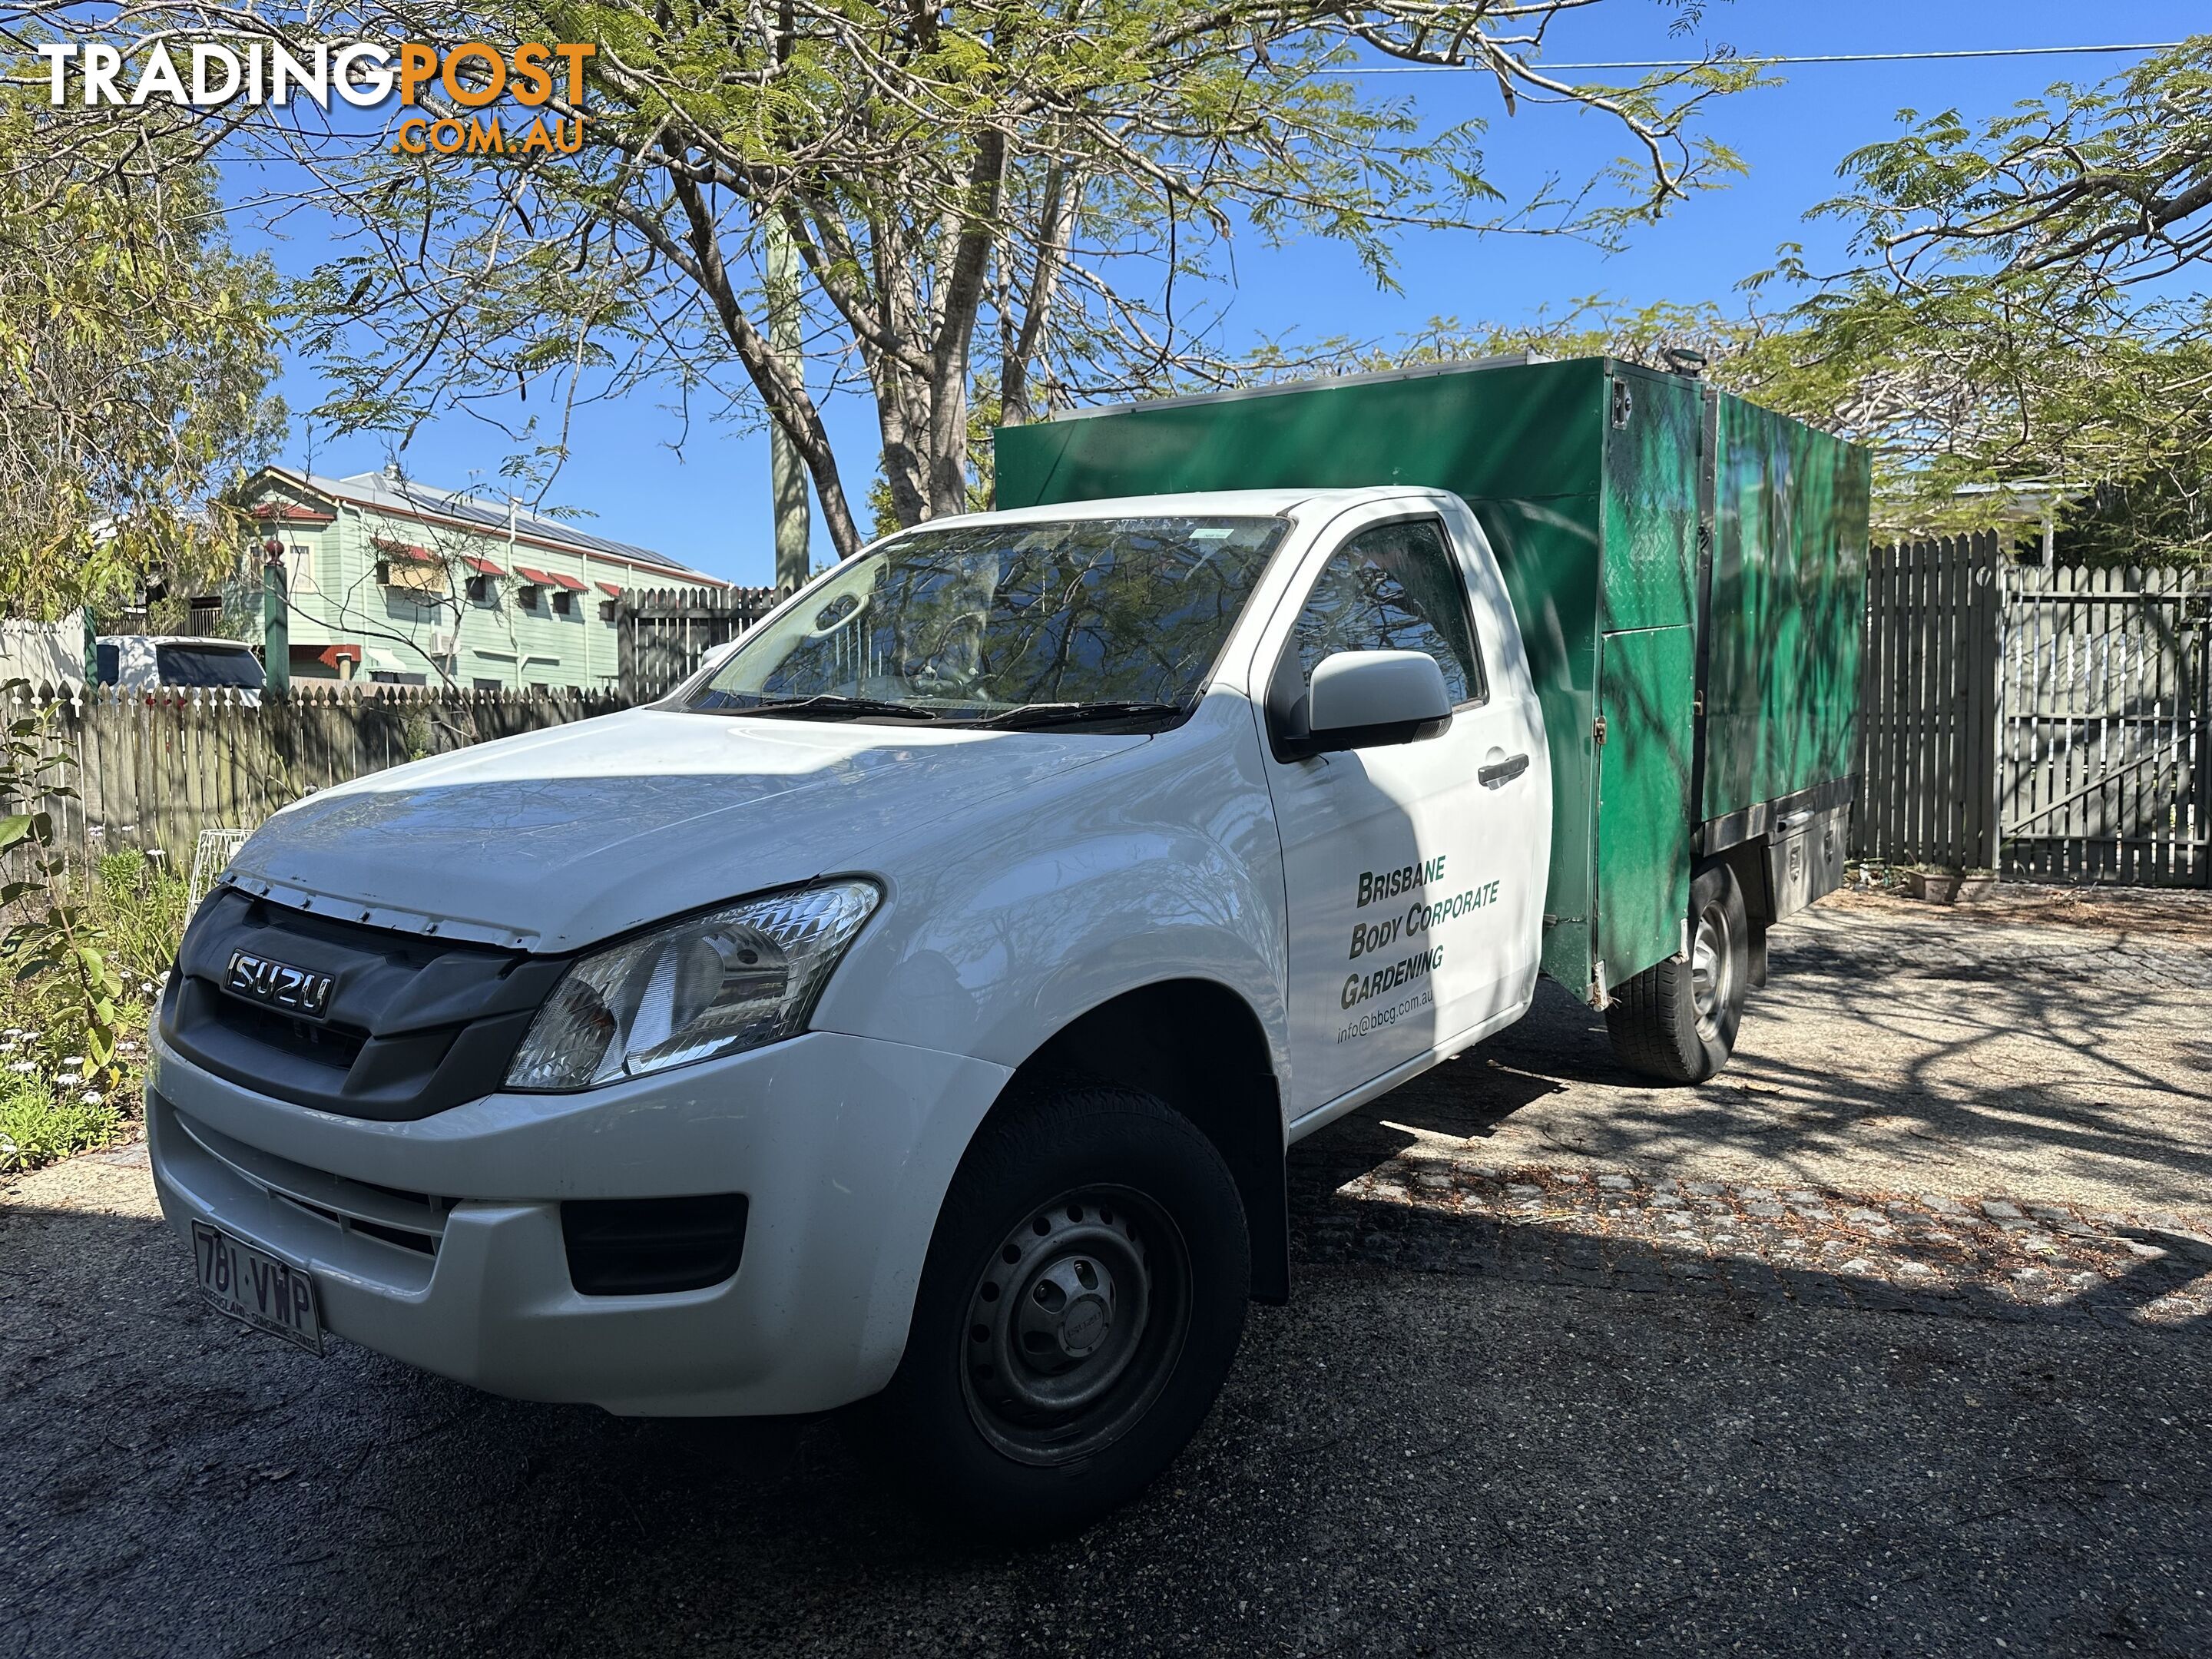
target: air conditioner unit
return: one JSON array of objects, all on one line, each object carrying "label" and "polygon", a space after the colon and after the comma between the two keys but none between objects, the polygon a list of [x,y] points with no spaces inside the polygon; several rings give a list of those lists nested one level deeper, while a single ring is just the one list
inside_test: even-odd
[{"label": "air conditioner unit", "polygon": [[451,656],[456,653],[458,643],[458,630],[441,629],[431,631],[428,641],[428,654],[438,657]]}]

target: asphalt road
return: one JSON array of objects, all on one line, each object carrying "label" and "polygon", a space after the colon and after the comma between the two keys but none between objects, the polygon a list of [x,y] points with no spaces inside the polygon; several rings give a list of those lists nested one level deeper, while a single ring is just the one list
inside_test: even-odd
[{"label": "asphalt road", "polygon": [[[1371,1173],[1458,1139],[1462,1158],[1562,1146],[1597,1118],[1589,1091],[1622,1087],[1584,1040],[1534,1089],[1525,1054],[1453,1098],[1401,1093],[1297,1148],[1291,1188],[1302,1255],[1293,1307],[1256,1310],[1227,1395],[1185,1458],[1142,1500],[1077,1540],[1012,1551],[964,1543],[885,1494],[830,1421],[721,1425],[637,1421],[490,1399],[339,1343],[319,1361],[220,1322],[194,1300],[185,1249],[158,1226],[143,1167],[85,1158],[0,1189],[0,1656],[896,1654],[2212,1653],[2212,1320],[2200,1314],[2212,1253],[2185,1216],[2161,1234],[2160,1279],[2132,1303],[1972,1293],[1892,1312],[1876,1297],[1823,1306],[1765,1245],[1754,1276],[1723,1258],[1715,1279],[1611,1272],[1613,1243],[1508,1185],[1484,1215],[1395,1201]],[[2147,1195],[2163,1205],[2188,1187],[2185,1141],[2148,1090],[2096,1152],[2096,1192],[2124,1190],[2125,1138],[2142,1140]],[[1839,1072],[1834,1115],[1774,1114],[1763,1136],[1847,1139],[1868,1082]],[[1974,1117],[1926,1083],[1907,1109],[1964,1133]],[[1645,1146],[1641,1166],[1698,1174],[1698,1149]],[[1711,1161],[1775,1164],[1720,1130]],[[1873,1148],[1850,1141],[1835,1170],[1881,1169]],[[1996,935],[1967,988],[2018,953]],[[1723,1258],[1734,1233],[1711,1217],[1699,1247]],[[2162,1323],[2139,1315],[2162,1286],[2182,1297]],[[1686,1249],[1680,1230],[1620,1249]],[[1946,992],[1924,973],[1910,989],[1920,1006]],[[2172,1111],[2202,1110],[2185,1083]]]},{"label": "asphalt road", "polygon": [[[181,1249],[143,1214],[17,1209],[3,1235],[0,1655],[74,1655],[1331,1653],[2204,1653],[2212,1650],[2212,1407],[2203,1321],[2173,1330],[1765,1305],[1364,1265],[1305,1263],[1295,1306],[1257,1312],[1228,1394],[1196,1444],[1153,1493],[1080,1539],[1026,1550],[986,1550],[947,1536],[881,1491],[831,1422],[730,1425],[642,1422],[491,1399],[343,1346],[319,1362],[216,1321],[191,1299]],[[119,1167],[101,1177],[125,1199],[143,1175]]]}]

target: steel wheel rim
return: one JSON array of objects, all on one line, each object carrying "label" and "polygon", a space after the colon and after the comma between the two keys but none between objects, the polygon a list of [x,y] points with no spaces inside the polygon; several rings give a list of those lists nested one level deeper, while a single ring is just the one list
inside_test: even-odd
[{"label": "steel wheel rim", "polygon": [[966,1302],[960,1360],[962,1392],[972,1424],[997,1450],[1018,1461],[1037,1465],[1065,1464],[1091,1455],[1132,1428],[1163,1390],[1181,1352],[1191,1311],[1191,1276],[1188,1250],[1178,1229],[1158,1206],[1131,1189],[1095,1185],[1066,1192],[1024,1217],[1003,1239],[979,1270]]},{"label": "steel wheel rim", "polygon": [[1698,914],[1691,956],[1692,988],[1698,1033],[1706,1042],[1717,1040],[1722,1016],[1733,1001],[1735,970],[1729,919],[1725,906],[1717,901],[1704,907]]}]

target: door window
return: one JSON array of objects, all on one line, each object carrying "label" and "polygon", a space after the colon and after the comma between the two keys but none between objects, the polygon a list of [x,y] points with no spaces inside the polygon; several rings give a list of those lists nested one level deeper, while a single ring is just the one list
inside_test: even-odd
[{"label": "door window", "polygon": [[1408,650],[1424,653],[1437,661],[1454,706],[1484,701],[1487,688],[1466,603],[1461,573],[1437,520],[1425,520],[1384,524],[1358,533],[1329,557],[1294,625],[1291,644],[1304,684],[1324,658],[1344,651]]}]

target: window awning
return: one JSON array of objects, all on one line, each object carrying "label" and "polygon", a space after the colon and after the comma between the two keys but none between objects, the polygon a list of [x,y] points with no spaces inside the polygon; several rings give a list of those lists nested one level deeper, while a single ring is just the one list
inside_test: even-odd
[{"label": "window awning", "polygon": [[528,584],[540,586],[550,586],[557,585],[554,577],[538,569],[518,564],[514,572]]},{"label": "window awning", "polygon": [[470,555],[463,555],[460,561],[467,568],[479,574],[504,576],[507,574],[503,568],[489,560]]},{"label": "window awning", "polygon": [[374,543],[378,550],[387,557],[423,563],[441,563],[440,556],[433,550],[418,545],[403,544],[392,539],[379,538]]},{"label": "window awning", "polygon": [[624,590],[619,585],[602,580],[595,584],[611,598],[619,599]]},{"label": "window awning", "polygon": [[580,579],[562,573],[547,573],[548,580],[554,585],[574,592],[586,592],[588,585]]}]

